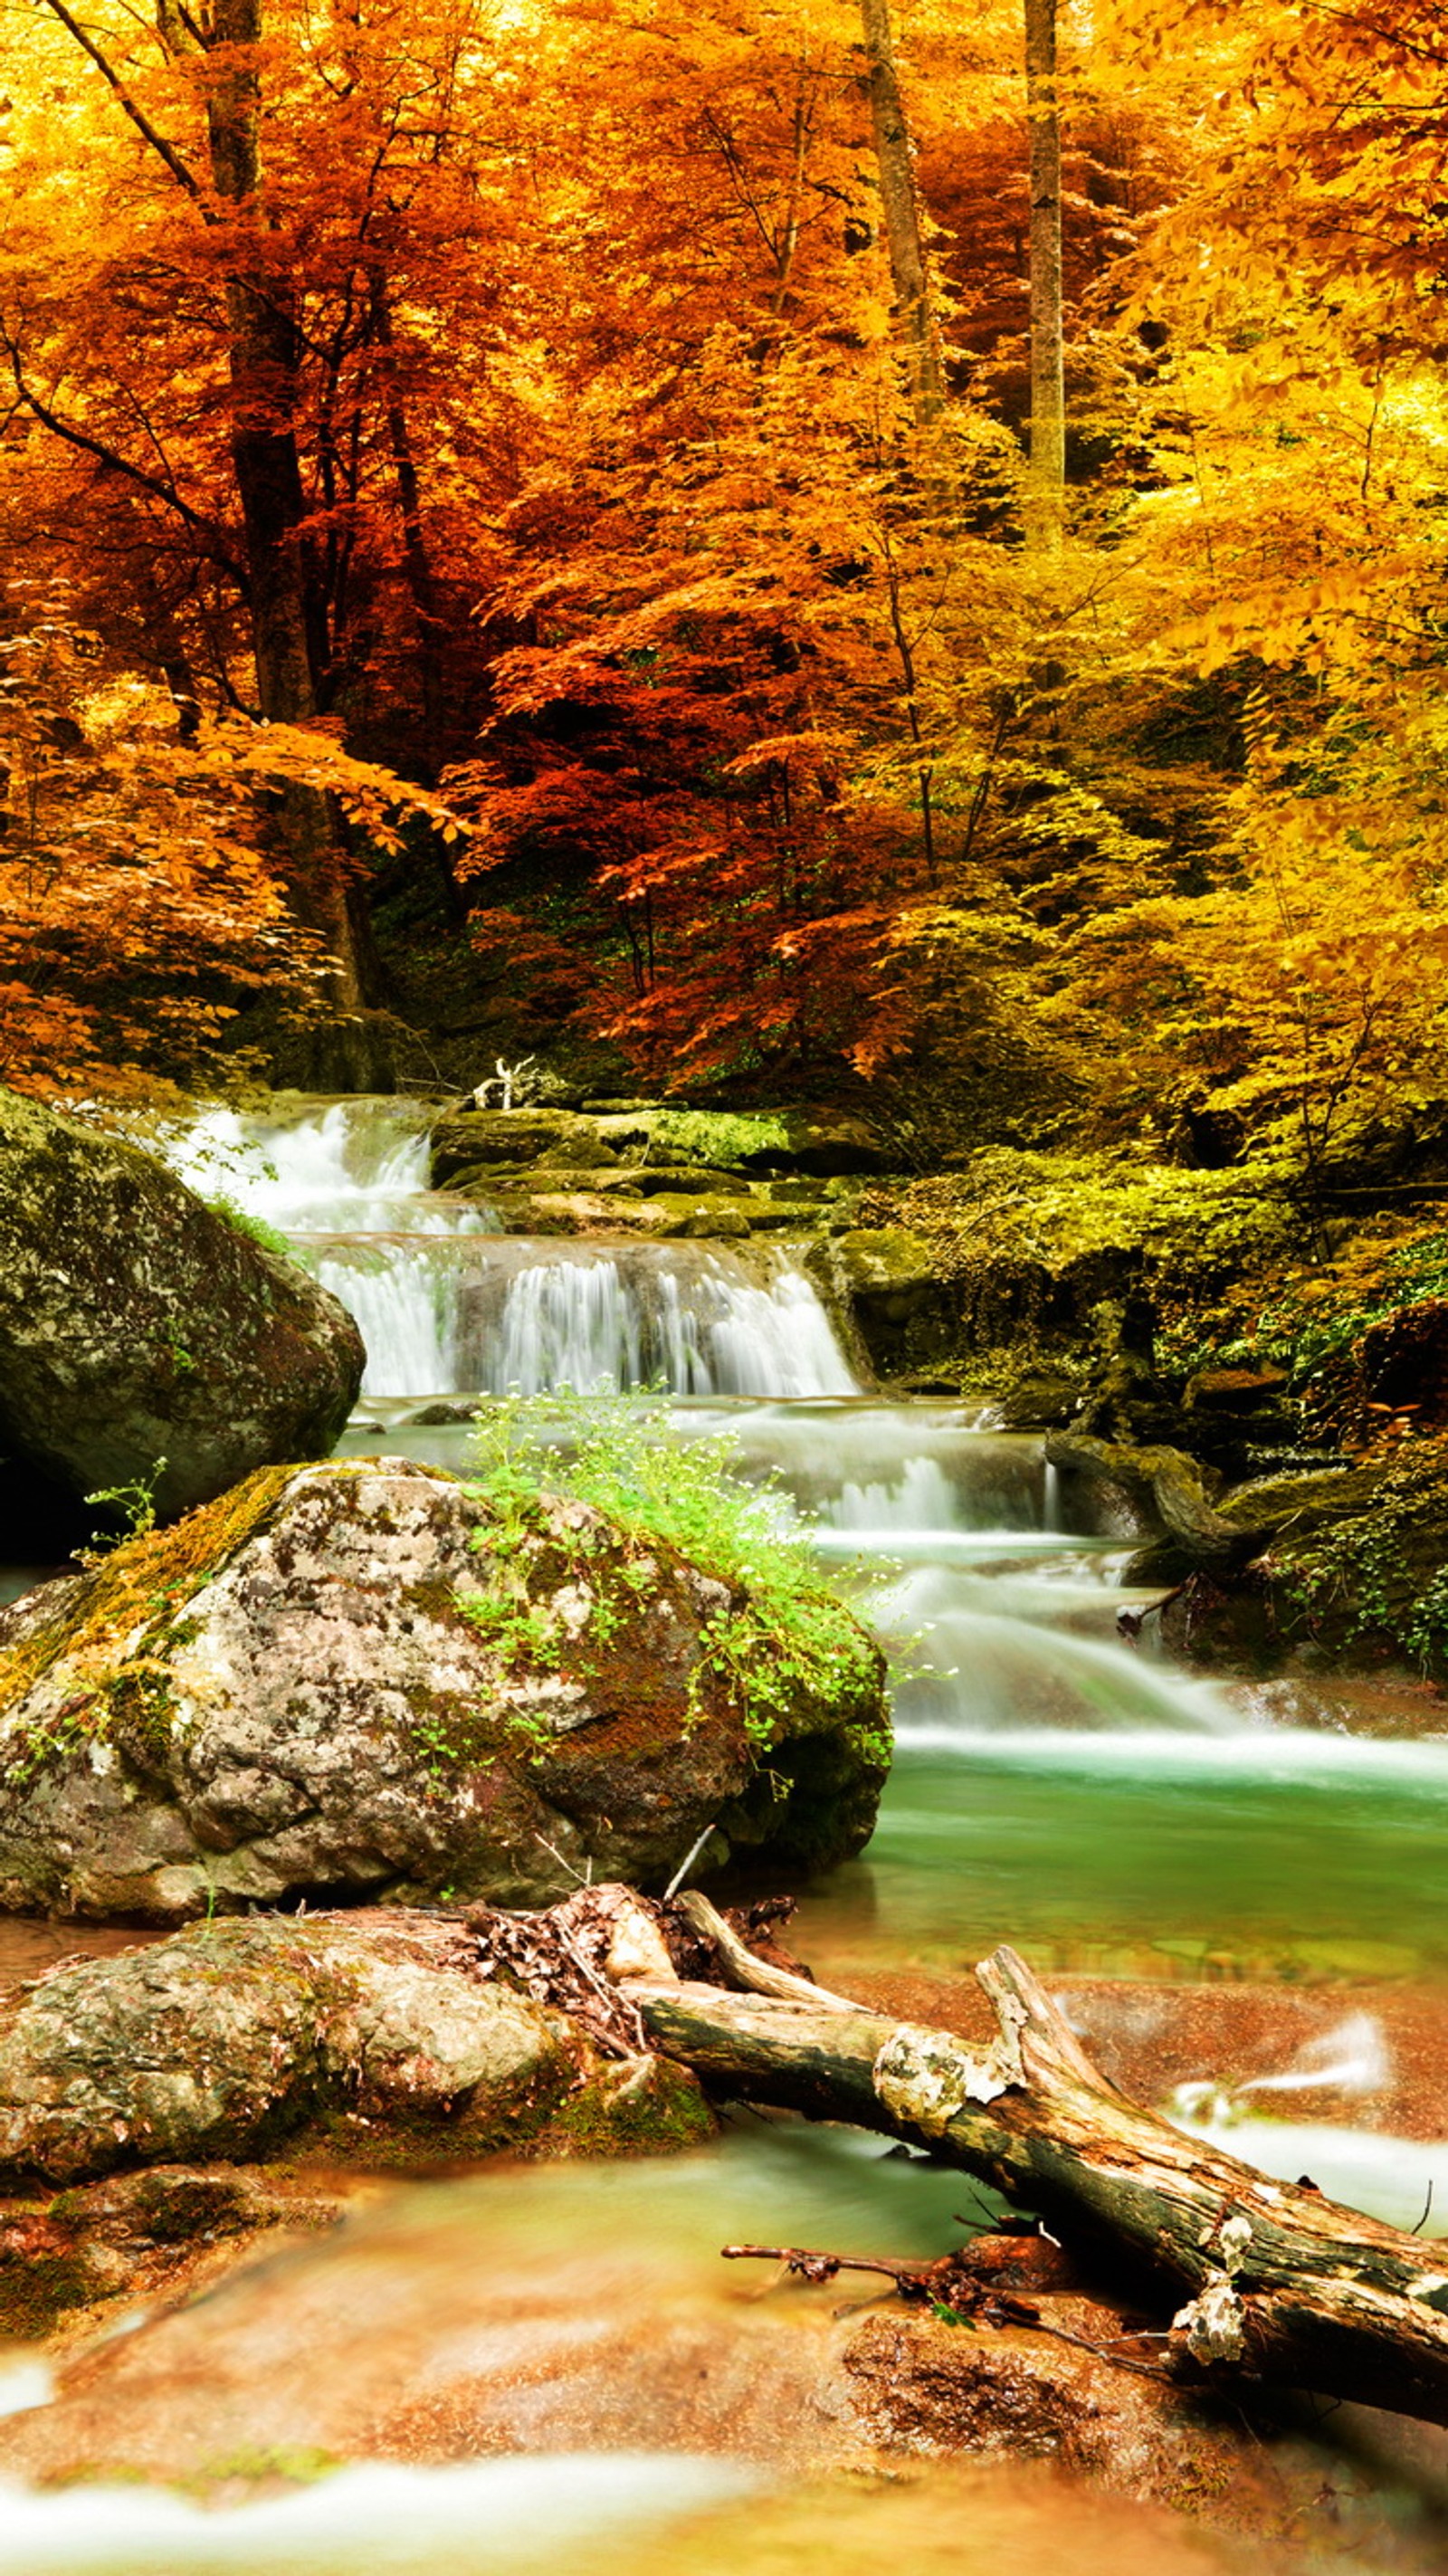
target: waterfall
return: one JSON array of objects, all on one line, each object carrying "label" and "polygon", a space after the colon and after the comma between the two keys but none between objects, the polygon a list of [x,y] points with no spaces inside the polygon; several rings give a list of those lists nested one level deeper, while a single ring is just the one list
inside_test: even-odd
[{"label": "waterfall", "polygon": [[809,1280],[772,1252],[752,1258],[718,1246],[513,1240],[491,1245],[463,1288],[455,1362],[457,1385],[500,1393],[512,1386],[530,1394],[564,1383],[583,1389],[662,1383],[669,1392],[689,1396],[824,1397],[857,1391],[823,1306]]},{"label": "waterfall", "polygon": [[497,1218],[474,1202],[428,1194],[430,1128],[435,1112],[424,1102],[369,1097],[300,1105],[289,1113],[248,1113],[212,1106],[164,1140],[163,1151],[172,1168],[204,1197],[224,1198],[291,1235],[368,1234],[388,1228],[412,1234],[454,1234],[496,1230]]},{"label": "waterfall", "polygon": [[166,1138],[163,1149],[172,1167],[205,1197],[225,1200],[285,1233],[299,1259],[354,1314],[369,1354],[362,1392],[368,1397],[419,1396],[450,1391],[460,1252],[499,1231],[496,1213],[471,1199],[429,1192],[429,1137],[435,1111],[428,1102],[361,1096],[250,1113],[212,1106]]},{"label": "waterfall", "polygon": [[846,1480],[838,1496],[825,1507],[828,1520],[837,1529],[852,1531],[951,1531],[959,1525],[956,1489],[937,1458],[922,1454],[905,1459],[897,1482]]},{"label": "waterfall", "polygon": [[163,1140],[171,1167],[206,1197],[225,1199],[285,1232],[300,1258],[355,1316],[367,1347],[364,1396],[384,1399],[462,1393],[662,1383],[670,1392],[691,1396],[828,1397],[857,1392],[826,1312],[812,1284],[773,1248],[751,1253],[707,1244],[502,1237],[496,1213],[475,1201],[427,1190],[432,1106],[412,1099],[352,1098],[249,1113],[211,1106]]}]

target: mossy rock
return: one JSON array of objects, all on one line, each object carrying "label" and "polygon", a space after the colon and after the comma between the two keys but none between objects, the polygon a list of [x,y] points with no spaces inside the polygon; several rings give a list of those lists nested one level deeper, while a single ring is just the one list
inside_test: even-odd
[{"label": "mossy rock", "polygon": [[[967,1157],[959,1171],[870,1191],[864,1209],[882,1231],[900,1230],[928,1245],[934,1289],[897,1328],[898,1365],[918,1370],[949,1363],[966,1392],[1010,1405],[1013,1419],[1031,1419],[1031,1402],[1015,1403],[1015,1389],[1046,1379],[1071,1381],[1084,1399],[1126,1353],[1145,1358],[1155,1325],[1177,1321],[1247,1275],[1270,1275],[1303,1249],[1303,1220],[1279,1169],[1244,1165],[1228,1171],[1187,1170],[1121,1153],[1092,1157],[994,1147]],[[1172,1437],[1163,1422],[1147,1436]]]},{"label": "mossy rock", "polygon": [[752,1230],[746,1207],[736,1198],[724,1195],[688,1196],[664,1193],[648,1201],[648,1230],[663,1238],[703,1238],[746,1239]]},{"label": "mossy rock", "polygon": [[443,1117],[433,1129],[431,1143],[431,1175],[434,1188],[450,1187],[454,1174],[482,1167],[517,1167],[533,1165],[545,1157],[573,1168],[608,1165],[619,1160],[615,1147],[605,1141],[597,1122],[568,1111],[539,1108],[504,1111],[472,1111]]},{"label": "mossy rock", "polygon": [[709,1655],[709,1624],[748,1601],[659,1544],[642,1548],[581,1502],[549,1502],[523,1544],[460,1479],[395,1458],[267,1470],[169,1530],[130,1541],[88,1573],[40,1587],[0,1616],[0,1907],[165,1921],[306,1899],[480,1897],[506,1904],[549,1900],[585,1874],[659,1887],[710,1825],[722,1828],[713,1850],[823,1866],[861,1848],[873,1824],[885,1727],[882,1660],[860,1631],[859,1665],[830,1689],[793,1689],[765,1761]]},{"label": "mossy rock", "polygon": [[856,1299],[881,1304],[888,1314],[899,1308],[901,1321],[910,1303],[918,1302],[934,1285],[935,1263],[930,1245],[922,1237],[900,1228],[852,1229],[837,1237],[838,1253],[848,1285]]},{"label": "mossy rock", "polygon": [[25,1544],[35,1483],[70,1504],[76,1537],[96,1523],[83,1498],[98,1489],[153,1486],[156,1511],[164,1519],[210,1499],[264,1463],[326,1455],[340,1434],[360,1385],[365,1353],[356,1326],[335,1297],[223,1218],[142,1150],[6,1092],[0,1094],[0,1517],[15,1524],[10,1544]]},{"label": "mossy rock", "polygon": [[1258,1554],[1233,1580],[1193,1578],[1163,1607],[1162,1634],[1173,1650],[1206,1667],[1249,1668],[1260,1675],[1328,1670],[1427,1679],[1448,1688],[1448,1442],[1441,1438],[1408,1446],[1386,1460],[1350,1469],[1263,1478],[1236,1488],[1221,1505],[1224,1515],[1262,1532]]},{"label": "mossy rock", "polygon": [[440,1956],[437,1935],[410,1938],[404,1926],[312,1920],[214,1923],[119,1955],[73,1963],[8,2000],[0,2014],[0,2183],[10,2188],[37,2176],[74,2184],[128,2165],[257,2158],[311,2136],[363,2161],[389,2138],[414,2163],[465,2147],[478,2154],[547,2120],[574,2080],[573,2030],[564,2019]]}]

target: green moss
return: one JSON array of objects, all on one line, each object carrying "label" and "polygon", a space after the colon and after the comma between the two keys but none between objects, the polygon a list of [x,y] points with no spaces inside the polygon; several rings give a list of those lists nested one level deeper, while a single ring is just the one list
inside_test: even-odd
[{"label": "green moss", "polygon": [[726,1169],[752,1156],[789,1152],[789,1130],[780,1117],[694,1111],[662,1110],[652,1121],[649,1143],[650,1158],[659,1162],[670,1157],[681,1163],[690,1161]]},{"label": "green moss", "polygon": [[203,2497],[218,2487],[240,2484],[264,2487],[284,2486],[303,2487],[321,2482],[346,2464],[341,2458],[319,2447],[303,2445],[243,2446],[234,2451],[207,2459],[180,2483],[182,2491]]},{"label": "green moss", "polygon": [[0,2261],[0,2334],[26,2342],[42,2341],[67,2311],[86,2306],[105,2294],[82,2247],[71,2251],[29,2254]]},{"label": "green moss", "polygon": [[[165,1752],[171,1725],[170,1685],[157,1648],[175,1643],[177,1613],[273,1512],[296,1468],[264,1468],[214,1501],[201,1506],[167,1529],[146,1531],[118,1546],[78,1579],[56,1587],[58,1598],[48,1618],[44,1594],[37,1597],[34,1617],[0,1654],[0,1777],[23,1781],[54,1756],[88,1739],[133,1747],[147,1767]],[[18,1712],[37,1683],[58,1669],[66,1687],[58,1706],[45,1719],[23,1726]]]},{"label": "green moss", "polygon": [[602,2068],[570,2094],[525,2152],[532,2160],[634,2157],[683,2153],[708,2142],[717,2132],[718,2122],[695,2075],[665,2059],[654,2059],[641,2079],[614,2065]]}]

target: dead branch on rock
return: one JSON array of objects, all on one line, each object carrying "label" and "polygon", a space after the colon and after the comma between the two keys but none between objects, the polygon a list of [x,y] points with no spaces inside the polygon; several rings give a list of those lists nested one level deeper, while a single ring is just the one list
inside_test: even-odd
[{"label": "dead branch on rock", "polygon": [[[571,1897],[546,1910],[516,1912],[477,1903],[464,1916],[481,1972],[579,2020],[604,2053],[629,2059],[648,2049],[642,2023],[625,1990],[633,1981],[668,1982],[687,1976],[731,1982],[772,1995],[807,1998],[851,2009],[787,1965],[773,1938],[776,1925],[794,1911],[793,1899],[766,1898],[724,1916],[695,1891],[663,1904],[616,1884],[581,1885]],[[759,1948],[746,1946],[744,1931]]]},{"label": "dead branch on rock", "polygon": [[[777,2263],[781,2275],[827,2285],[843,2271],[883,2277],[903,2302],[927,2306],[949,2324],[1027,2329],[1052,2336],[1111,2365],[1158,2380],[1175,2381],[1176,2368],[1082,2337],[1045,2315],[1039,2303],[1006,2283],[1024,2270],[1041,2289],[1064,2287],[1072,2275],[1050,2239],[1038,2234],[982,2237],[933,2262],[921,2263],[874,2257],[856,2257],[806,2248],[741,2245],[720,2248],[723,2260],[757,2259]],[[1148,2335],[1127,2333],[1121,2341],[1139,2345]],[[1045,2254],[1045,2264],[1030,2261],[1032,2254]]]}]

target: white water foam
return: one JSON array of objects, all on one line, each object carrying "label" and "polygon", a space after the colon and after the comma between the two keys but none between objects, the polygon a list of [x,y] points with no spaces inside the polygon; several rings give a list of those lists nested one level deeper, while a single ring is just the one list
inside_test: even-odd
[{"label": "white water foam", "polygon": [[[330,1102],[282,1119],[211,1106],[167,1139],[164,1151],[173,1169],[204,1196],[224,1196],[285,1232],[372,1231],[385,1224],[399,1203],[410,1205],[428,1185],[430,1109],[418,1102],[368,1098]],[[455,1231],[456,1217],[450,1214],[432,1227],[417,1230]],[[457,1217],[466,1212],[466,1202],[456,1202]]]},{"label": "white water foam", "polygon": [[669,1392],[696,1397],[811,1398],[854,1393],[854,1382],[818,1294],[802,1273],[766,1254],[764,1269],[739,1254],[694,1245],[530,1243],[515,1239],[484,1254],[475,1267],[474,1294],[459,1318],[454,1384],[469,1390],[543,1392],[564,1384],[580,1389],[625,1388],[660,1381]]},{"label": "white water foam", "polygon": [[879,1532],[886,1548],[893,1530],[917,1534],[928,1532],[932,1538],[955,1530],[957,1518],[956,1490],[937,1459],[927,1454],[906,1458],[900,1478],[892,1483],[846,1481],[837,1497],[825,1507],[829,1523],[837,1530],[860,1534]]},{"label": "white water foam", "polygon": [[[1071,1729],[1033,1723],[1005,1730],[975,1723],[918,1719],[896,1720],[896,1751],[960,1755],[977,1765],[1104,1778],[1123,1773],[1134,1780],[1225,1781],[1340,1793],[1344,1786],[1448,1801],[1448,1742],[1359,1738],[1238,1723],[1229,1732],[1173,1724]],[[1302,1831],[1310,1830],[1310,1818],[1303,1816]]]},{"label": "white water foam", "polygon": [[505,2576],[583,2559],[593,2539],[614,2539],[752,2491],[760,2481],[737,2464],[685,2455],[616,2453],[504,2458],[433,2468],[373,2465],[351,2467],[294,2492],[219,2511],[172,2493],[133,2486],[76,2486],[57,2492],[0,2486],[0,2568],[22,2576],[202,2576],[205,2570],[252,2576],[265,2567],[286,2576],[467,2576]]},{"label": "white water foam", "polygon": [[956,1740],[1022,1736],[1021,1715],[1030,1712],[1030,1732],[1040,1732],[1043,1718],[1068,1738],[1078,1730],[1127,1735],[1132,1742],[1161,1729],[1226,1736],[1244,1733],[1244,1722],[1228,1698],[1210,1684],[1185,1678],[1117,1644],[987,1611],[959,1609],[920,1621],[911,1615],[916,1587],[907,1581],[874,1610],[877,1624],[919,1642],[907,1655],[894,1692],[897,1746],[951,1747]]}]

